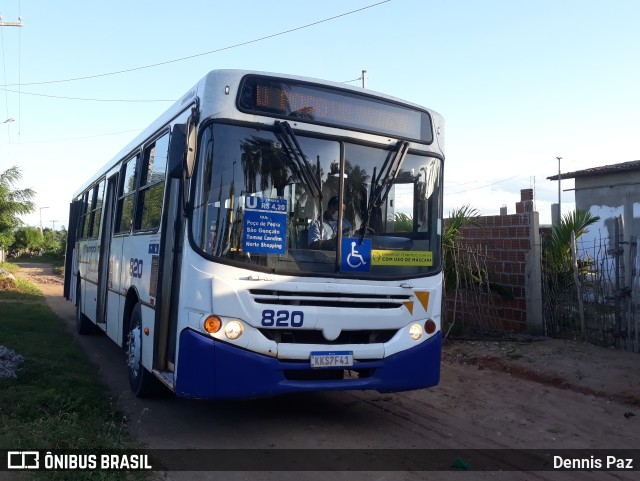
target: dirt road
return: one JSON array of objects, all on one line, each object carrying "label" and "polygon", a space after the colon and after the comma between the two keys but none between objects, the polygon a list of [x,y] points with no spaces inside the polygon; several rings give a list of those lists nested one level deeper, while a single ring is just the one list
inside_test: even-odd
[{"label": "dirt road", "polygon": [[[388,395],[375,392],[337,392],[299,395],[243,402],[204,402],[167,397],[149,400],[136,399],[129,392],[123,353],[104,335],[76,337],[114,395],[119,409],[126,414],[128,430],[150,448],[249,448],[270,449],[293,448],[443,448],[454,450],[523,448],[532,449],[620,449],[640,447],[640,372],[638,355],[562,341],[549,341],[530,343],[461,343],[444,346],[441,384],[433,389]],[[164,473],[162,479],[241,479],[278,480],[283,479],[332,480],[461,479],[606,479],[637,479],[637,473],[507,472],[442,473],[373,471],[369,472],[230,472],[224,473],[186,472]],[[24,264],[19,273],[37,283],[45,294],[47,302],[73,331],[74,307],[62,298],[62,282],[42,266]]]}]

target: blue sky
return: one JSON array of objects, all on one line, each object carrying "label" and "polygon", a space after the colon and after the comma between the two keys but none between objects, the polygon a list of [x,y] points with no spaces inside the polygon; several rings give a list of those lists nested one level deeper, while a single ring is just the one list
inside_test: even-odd
[{"label": "blue sky", "polygon": [[[41,213],[44,226],[66,225],[71,195],[83,182],[171,104],[168,100],[177,99],[211,69],[239,68],[296,74],[342,82],[358,78],[362,70],[367,69],[370,88],[432,108],[444,116],[446,124],[445,213],[466,203],[486,214],[497,214],[504,203],[512,213],[521,189],[534,187],[541,223],[550,223],[550,204],[557,201],[557,183],[545,179],[557,173],[559,155],[563,172],[639,159],[640,86],[640,1],[563,1],[461,0],[457,1],[393,0],[376,5],[380,0],[328,0],[317,2],[295,0],[230,2],[199,0],[168,1],[156,0],[93,2],[82,1],[0,0],[0,13],[7,22],[23,17],[23,27],[1,27],[0,120],[15,118],[15,122],[0,125],[0,172],[17,163],[25,174],[20,186],[37,190],[36,213],[23,217],[26,223],[38,226]],[[200,54],[297,28],[358,9],[364,10],[253,43],[156,67],[83,80],[43,83],[115,72]],[[573,192],[562,192],[563,212],[573,208]],[[73,100],[53,97],[70,97],[128,102]],[[572,180],[562,182],[563,189],[573,188]]]}]

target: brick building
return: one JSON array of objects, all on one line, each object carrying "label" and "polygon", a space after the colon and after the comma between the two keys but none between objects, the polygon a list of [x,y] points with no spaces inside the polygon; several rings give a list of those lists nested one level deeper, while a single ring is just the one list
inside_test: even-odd
[{"label": "brick building", "polygon": [[[479,226],[466,226],[461,229],[462,235],[461,244],[486,253],[485,261],[490,283],[496,284],[512,295],[509,297],[499,294],[500,289],[493,289],[480,300],[477,295],[472,296],[467,292],[459,292],[455,301],[455,309],[450,294],[446,301],[447,310],[446,314],[450,320],[455,313],[456,321],[487,326],[511,331],[538,334],[543,333],[543,325],[539,223],[539,214],[533,210],[533,189],[522,189],[521,200],[516,203],[516,214],[510,214],[479,217]],[[491,309],[480,306],[479,303],[486,303]]]}]

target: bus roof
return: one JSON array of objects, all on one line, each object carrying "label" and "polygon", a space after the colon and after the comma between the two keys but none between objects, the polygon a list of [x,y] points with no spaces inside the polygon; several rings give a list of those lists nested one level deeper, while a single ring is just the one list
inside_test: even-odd
[{"label": "bus roof", "polygon": [[74,193],[73,198],[77,197],[107,172],[113,169],[116,165],[156,132],[191,106],[198,96],[201,100],[201,109],[207,105],[206,98],[216,85],[235,85],[246,75],[256,75],[308,82],[367,95],[427,111],[434,117],[434,124],[440,125],[443,123],[442,118],[437,112],[420,105],[379,92],[343,83],[287,74],[237,69],[219,69],[212,70],[182,96],[170,107],[107,162],[79,189]]}]

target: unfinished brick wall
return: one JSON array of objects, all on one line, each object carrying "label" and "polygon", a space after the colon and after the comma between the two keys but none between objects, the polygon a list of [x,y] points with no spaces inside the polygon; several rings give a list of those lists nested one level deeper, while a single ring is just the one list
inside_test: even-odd
[{"label": "unfinished brick wall", "polygon": [[[516,214],[479,217],[480,227],[468,226],[462,228],[462,245],[480,247],[482,252],[486,252],[486,267],[489,274],[489,281],[498,284],[512,293],[513,299],[507,299],[493,292],[489,295],[483,296],[481,302],[488,304],[480,309],[478,297],[465,294],[459,295],[456,308],[456,320],[467,326],[474,324],[484,328],[536,333],[541,332],[542,320],[542,312],[540,282],[540,252],[537,213],[533,211],[533,189],[523,189],[521,193],[521,201],[516,204]],[[449,320],[453,315],[452,302],[448,298],[447,313]]]}]

